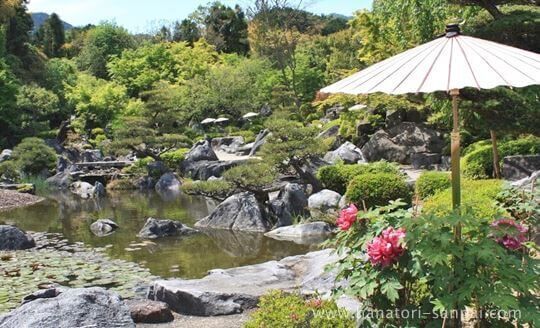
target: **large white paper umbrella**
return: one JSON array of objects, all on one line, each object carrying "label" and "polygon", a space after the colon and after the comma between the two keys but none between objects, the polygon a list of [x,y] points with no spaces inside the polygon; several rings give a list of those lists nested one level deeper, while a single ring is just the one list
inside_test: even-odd
[{"label": "large white paper umbrella", "polygon": [[458,210],[461,202],[459,157],[460,159],[460,146],[458,104],[459,88],[472,87],[480,89],[487,89],[499,86],[522,87],[540,83],[540,55],[535,53],[485,40],[462,35],[457,24],[447,25],[445,36],[404,52],[367,68],[321,90],[321,93],[341,93],[358,95],[380,92],[390,94],[421,93],[440,91],[448,91],[452,97],[453,107],[453,129],[451,138],[453,206]]}]

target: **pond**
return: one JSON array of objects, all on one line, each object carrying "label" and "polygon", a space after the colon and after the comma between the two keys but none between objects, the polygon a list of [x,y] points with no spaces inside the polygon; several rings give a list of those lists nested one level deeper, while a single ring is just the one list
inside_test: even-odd
[{"label": "pond", "polygon": [[[113,258],[135,262],[149,269],[152,274],[164,277],[199,278],[205,275],[209,269],[234,267],[281,259],[286,256],[302,254],[316,248],[316,246],[300,245],[290,242],[273,240],[259,233],[233,232],[213,230],[185,237],[171,237],[144,242],[136,236],[148,217],[177,220],[192,227],[197,220],[206,216],[217,205],[214,201],[199,197],[192,197],[181,194],[161,195],[156,193],[120,192],[109,194],[107,198],[84,200],[70,193],[54,193],[46,195],[47,200],[35,205],[6,212],[0,212],[0,223],[14,224],[24,230],[38,232],[62,233],[69,242],[82,242],[88,246],[98,248],[104,248],[106,254]],[[120,227],[117,231],[107,237],[96,237],[89,229],[90,224],[97,219],[112,218]]]}]

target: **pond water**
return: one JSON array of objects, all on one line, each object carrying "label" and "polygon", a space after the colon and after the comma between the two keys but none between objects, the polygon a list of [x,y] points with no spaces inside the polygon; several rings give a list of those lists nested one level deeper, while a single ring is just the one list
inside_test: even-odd
[{"label": "pond water", "polygon": [[[181,194],[169,195],[160,195],[156,193],[121,192],[109,194],[107,198],[95,200],[83,200],[69,193],[57,193],[46,195],[47,200],[35,205],[6,212],[0,212],[0,223],[14,224],[26,231],[61,233],[71,242],[84,242],[87,246],[105,248],[105,252],[111,257],[135,262],[149,269],[152,274],[167,277],[198,278],[204,276],[209,269],[243,266],[305,253],[316,248],[316,246],[299,245],[291,242],[273,240],[259,233],[253,233],[213,230],[185,237],[169,237],[145,243],[136,236],[148,217],[177,220],[192,227],[197,220],[206,216],[217,205],[213,201],[200,197],[192,197]],[[120,227],[117,231],[107,237],[96,237],[89,229],[90,224],[97,219],[112,218]]]}]

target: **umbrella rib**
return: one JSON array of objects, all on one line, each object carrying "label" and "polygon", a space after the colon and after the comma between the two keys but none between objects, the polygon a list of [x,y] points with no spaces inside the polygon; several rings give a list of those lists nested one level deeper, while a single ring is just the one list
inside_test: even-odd
[{"label": "umbrella rib", "polygon": [[[470,49],[476,53],[494,72],[505,82],[505,84],[510,86],[510,84],[498,70],[492,65],[475,49],[471,45]],[[459,44],[459,41],[458,42]]]},{"label": "umbrella rib", "polygon": [[[387,68],[392,66],[393,62],[390,59],[393,57],[389,58],[387,64],[378,71],[374,75],[370,77],[366,80],[361,82],[360,85],[365,83],[375,78],[382,73],[384,73]],[[394,73],[402,67],[407,63],[412,60],[418,56],[423,52],[419,51],[409,58],[409,57],[410,56],[404,57],[408,59],[404,61],[400,65],[392,74]],[[367,92],[370,92],[374,88],[382,83],[384,79],[378,83]],[[343,86],[343,88],[347,87],[352,84],[356,82],[357,81],[351,81],[351,82]],[[434,48],[438,45],[436,44],[431,47],[427,48],[429,49]]]},{"label": "umbrella rib", "polygon": [[452,71],[452,66],[453,54],[453,50],[454,44],[453,46],[454,41],[452,37],[451,39],[450,52],[448,70],[447,88],[447,92],[450,88],[450,86]]},{"label": "umbrella rib", "polygon": [[[421,65],[424,60],[436,50],[436,47],[432,47],[434,48],[428,49],[428,53],[412,68],[409,72],[397,85],[397,86],[392,89],[392,93],[393,92],[402,85],[405,80]],[[374,88],[379,85],[382,81],[380,83],[375,86],[374,87]],[[444,44],[443,47],[444,49]]]},{"label": "umbrella rib", "polygon": [[461,51],[469,69],[477,86],[478,89],[481,89],[481,87],[473,70],[469,60],[461,44],[458,39],[456,39],[456,43],[457,43]]},{"label": "umbrella rib", "polygon": [[[526,58],[540,64],[540,60],[538,58],[538,54],[535,53],[530,51],[518,48],[514,48],[506,45],[482,39],[478,39],[483,43],[487,43],[491,45],[500,49],[504,49],[505,53],[511,54],[517,59],[525,63],[530,64],[521,59],[517,58],[520,57]],[[515,51],[519,49],[519,52]],[[529,55],[533,55],[534,56],[529,56]]]},{"label": "umbrella rib", "polygon": [[442,52],[448,42],[449,37],[448,39],[447,37],[444,43],[436,57],[434,59],[428,71],[424,77],[421,83],[416,92],[420,92],[421,89],[425,83],[433,68],[438,59]]},{"label": "umbrella rib", "polygon": [[[520,73],[534,82],[535,80],[527,74],[522,71],[514,66],[504,59],[497,55],[493,53],[489,50],[477,44],[476,46],[485,51],[485,52],[490,54],[502,61]],[[504,81],[504,78],[503,79]],[[506,83],[506,80],[505,81]]]}]

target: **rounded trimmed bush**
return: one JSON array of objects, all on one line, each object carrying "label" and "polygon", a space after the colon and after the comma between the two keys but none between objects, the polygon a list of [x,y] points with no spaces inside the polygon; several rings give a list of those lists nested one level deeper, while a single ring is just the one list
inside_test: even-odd
[{"label": "rounded trimmed bush", "polygon": [[56,165],[57,157],[54,149],[50,147],[41,139],[32,137],[23,139],[21,143],[14,148],[13,151],[11,160],[16,164],[20,171],[27,175],[40,175],[44,170],[51,171]]},{"label": "rounded trimmed bush", "polygon": [[325,166],[319,169],[318,174],[318,178],[327,190],[328,188],[341,194],[345,193],[347,186],[354,177],[368,173],[392,173],[398,175],[399,171],[397,165],[384,161],[380,161],[367,164],[338,164],[329,166]]},{"label": "rounded trimmed bush", "polygon": [[[500,207],[496,203],[496,197],[502,191],[503,183],[501,180],[463,180],[461,186],[462,212],[470,214],[476,218],[491,221],[502,213]],[[452,192],[450,188],[438,192],[424,201],[422,212],[428,214],[432,214],[438,217],[443,217],[452,213]]]},{"label": "rounded trimmed bush", "polygon": [[352,203],[356,204],[362,208],[365,202],[366,208],[372,208],[376,206],[382,206],[386,205],[393,200],[401,199],[408,203],[411,201],[411,192],[404,178],[400,175],[393,173],[377,173],[373,174],[365,174],[355,177],[350,183],[347,189],[346,194],[347,200]]},{"label": "rounded trimmed bush", "polygon": [[189,152],[189,149],[185,148],[182,148],[174,150],[163,153],[160,157],[169,168],[174,170],[175,169],[179,168],[181,164],[185,159],[185,155]]},{"label": "rounded trimmed bush", "polygon": [[416,182],[415,187],[416,193],[421,199],[425,199],[432,196],[438,192],[448,188],[451,186],[450,174],[445,172],[427,171],[422,173]]}]

